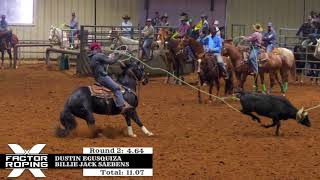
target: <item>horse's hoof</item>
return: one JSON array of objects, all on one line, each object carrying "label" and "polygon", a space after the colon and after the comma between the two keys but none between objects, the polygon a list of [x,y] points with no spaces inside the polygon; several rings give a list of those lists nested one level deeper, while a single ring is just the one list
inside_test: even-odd
[{"label": "horse's hoof", "polygon": [[129,137],[136,138],[138,136],[135,134],[129,134]]},{"label": "horse's hoof", "polygon": [[150,137],[155,135],[151,132],[147,133],[146,135]]}]

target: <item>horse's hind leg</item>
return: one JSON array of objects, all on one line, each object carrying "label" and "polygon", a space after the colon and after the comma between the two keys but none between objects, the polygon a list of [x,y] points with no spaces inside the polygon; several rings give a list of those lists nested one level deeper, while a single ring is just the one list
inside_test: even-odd
[{"label": "horse's hind leg", "polygon": [[9,55],[10,64],[9,67],[12,67],[12,53],[11,49],[8,49],[7,51]]},{"label": "horse's hind leg", "polygon": [[89,128],[91,132],[91,137],[94,138],[98,136],[99,134],[100,132],[101,134],[101,129],[98,129],[95,124],[95,119],[92,113],[92,112],[87,111],[87,115],[82,119],[85,119]]},{"label": "horse's hind leg", "polygon": [[279,85],[281,90],[281,93],[283,93],[283,96],[286,91],[284,86],[281,82],[278,76],[278,73],[275,73],[275,78]]},{"label": "horse's hind leg", "polygon": [[134,111],[132,111],[128,114],[141,129],[145,135],[146,134],[148,136],[152,136],[155,135],[151,132],[147,130],[147,129],[142,123],[135,109]]}]

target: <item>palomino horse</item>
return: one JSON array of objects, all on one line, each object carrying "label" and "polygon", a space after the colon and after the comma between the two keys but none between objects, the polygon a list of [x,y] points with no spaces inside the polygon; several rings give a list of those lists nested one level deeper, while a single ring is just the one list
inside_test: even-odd
[{"label": "palomino horse", "polygon": [[[165,58],[163,58],[164,62],[165,63],[167,67],[167,71],[171,72],[173,71],[175,75],[179,78],[183,80],[184,69],[184,65],[188,62],[186,62],[187,57],[183,50],[183,48],[179,47],[181,40],[172,38],[173,33],[168,29],[166,28],[161,28],[158,33],[159,33],[159,37],[158,38],[160,41],[160,47],[163,46],[169,51],[165,51]],[[168,74],[167,77],[165,81],[165,83],[169,83],[170,79],[171,78]],[[181,84],[181,81],[176,81],[176,84]]]},{"label": "palomino horse", "polygon": [[[283,93],[287,90],[288,74],[290,70],[292,76],[295,77],[295,60],[293,54],[290,50],[283,48],[277,48],[274,52],[270,53],[263,53],[267,60],[259,62],[259,74],[261,79],[262,89],[265,93],[266,87],[264,83],[264,73],[270,73],[270,83],[271,87],[270,92],[274,84],[274,79],[276,79],[280,86]],[[224,44],[223,54],[227,56],[231,59],[238,82],[239,84],[237,88],[244,89],[244,84],[246,79],[250,72],[250,68],[249,64],[244,61],[243,51],[236,47],[230,42],[226,41]],[[278,77],[278,72],[280,71],[283,82],[285,85],[283,86]],[[258,89],[257,82],[257,77],[255,77],[255,86],[257,91],[257,87]]]},{"label": "palomino horse", "polygon": [[6,41],[8,40],[7,37],[8,33],[12,33],[9,31],[4,31],[6,32],[1,32],[0,36],[2,37],[2,42],[0,42],[1,59],[2,63],[1,61],[1,67],[3,70],[4,66],[4,58],[5,52],[6,50],[9,56],[10,62],[10,66],[12,66],[12,53],[11,48],[12,48],[19,42],[18,37],[14,34],[12,34],[12,36],[11,43],[12,41],[11,47],[8,47],[8,43],[10,43]]},{"label": "palomino horse", "polygon": [[[197,71],[199,76],[199,80],[198,87],[199,88],[198,95],[198,100],[200,104],[202,102],[200,89],[202,85],[206,82],[208,84],[209,88],[209,93],[212,94],[212,90],[214,83],[216,86],[217,91],[215,96],[219,96],[220,86],[220,84],[219,79],[223,77],[216,59],[215,56],[209,54],[205,54],[203,46],[197,41],[195,39],[185,36],[182,40],[179,46],[184,47],[188,45],[189,45],[195,54],[198,60],[198,66]],[[228,58],[224,57],[224,62],[226,63],[227,69],[228,72],[230,76],[229,78],[225,80],[225,95],[231,95],[233,92],[233,81],[232,70],[233,68],[231,62]],[[209,95],[209,99],[210,103],[212,101],[212,97],[210,96]]]}]

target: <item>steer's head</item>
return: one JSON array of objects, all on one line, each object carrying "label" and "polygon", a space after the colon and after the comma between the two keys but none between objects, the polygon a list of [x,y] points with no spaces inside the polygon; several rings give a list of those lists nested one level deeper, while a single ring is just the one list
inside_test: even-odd
[{"label": "steer's head", "polygon": [[305,126],[310,127],[311,127],[311,124],[308,116],[308,112],[303,109],[305,108],[300,108],[302,109],[298,110],[296,117],[297,116],[296,118],[298,122],[299,123]]}]

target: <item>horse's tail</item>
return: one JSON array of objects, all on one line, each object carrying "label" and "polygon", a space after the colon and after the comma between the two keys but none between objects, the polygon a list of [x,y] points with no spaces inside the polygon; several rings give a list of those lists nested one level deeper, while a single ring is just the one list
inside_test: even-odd
[{"label": "horse's tail", "polygon": [[59,125],[56,129],[56,135],[59,137],[65,137],[69,135],[71,131],[71,130],[75,129],[77,125],[75,119],[75,118],[67,104],[66,104],[63,111],[61,112],[60,117],[60,121],[64,128],[61,128]]}]

